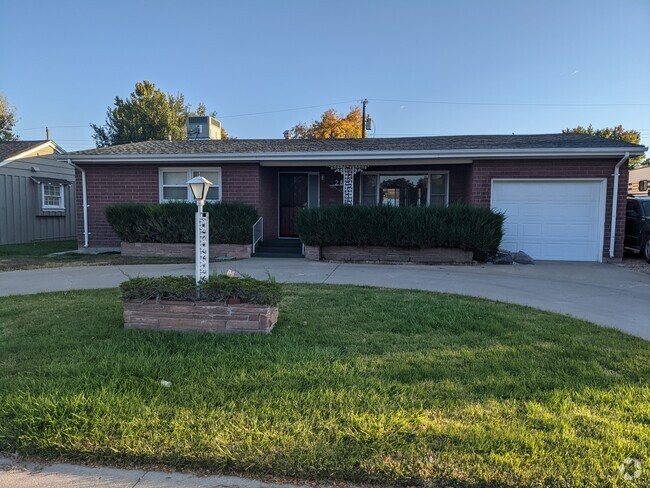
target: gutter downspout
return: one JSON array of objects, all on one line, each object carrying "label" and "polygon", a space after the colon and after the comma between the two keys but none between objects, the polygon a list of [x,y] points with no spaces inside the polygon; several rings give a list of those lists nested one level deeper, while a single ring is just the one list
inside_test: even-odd
[{"label": "gutter downspout", "polygon": [[82,199],[83,217],[84,239],[84,243],[83,247],[88,249],[89,243],[88,216],[87,194],[86,175],[85,170],[76,165],[72,162],[70,158],[66,161],[77,170],[81,171],[82,181]]},{"label": "gutter downspout", "polygon": [[615,165],[614,172],[612,209],[611,218],[610,238],[609,251],[609,259],[614,258],[615,246],[615,236],[617,216],[618,183],[619,179],[619,170],[621,166],[629,160],[630,153],[625,151],[624,157]]}]

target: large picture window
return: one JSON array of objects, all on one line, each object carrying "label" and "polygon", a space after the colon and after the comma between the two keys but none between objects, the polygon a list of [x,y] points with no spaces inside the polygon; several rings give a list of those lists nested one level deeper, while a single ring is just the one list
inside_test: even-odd
[{"label": "large picture window", "polygon": [[365,205],[415,206],[440,205],[446,205],[448,201],[448,172],[435,173],[361,173],[360,204]]},{"label": "large picture window", "polygon": [[159,173],[160,187],[160,199],[161,203],[184,201],[192,201],[193,197],[187,183],[191,179],[197,176],[202,176],[212,183],[209,189],[207,201],[212,202],[217,202],[221,201],[221,173],[220,168],[161,168]]}]

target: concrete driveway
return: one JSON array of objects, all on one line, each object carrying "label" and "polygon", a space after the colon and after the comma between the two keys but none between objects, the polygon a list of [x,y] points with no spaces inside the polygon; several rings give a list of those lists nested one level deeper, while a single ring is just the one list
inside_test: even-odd
[{"label": "concrete driveway", "polygon": [[[262,279],[269,273],[280,282],[295,283],[319,283],[365,285],[395,288],[417,289],[462,294],[530,306],[587,320],[605,326],[617,328],[631,334],[650,340],[650,275],[612,264],[543,262],[532,266],[500,266],[492,265],[456,266],[431,266],[346,264],[306,261],[302,259],[253,259],[214,264],[210,267],[213,273],[232,269]],[[6,272],[0,273],[0,296],[41,292],[114,287],[131,276],[149,276],[193,274],[193,264],[168,265],[88,266]]]}]

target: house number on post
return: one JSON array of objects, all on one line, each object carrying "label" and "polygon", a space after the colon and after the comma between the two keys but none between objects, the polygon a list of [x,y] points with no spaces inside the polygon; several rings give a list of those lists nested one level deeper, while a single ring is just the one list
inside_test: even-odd
[{"label": "house number on post", "polygon": [[343,205],[353,205],[354,199],[354,175],[359,172],[363,171],[368,166],[362,165],[333,165],[331,169],[343,175]]},{"label": "house number on post", "polygon": [[209,213],[197,212],[196,215],[196,270],[195,274],[197,281],[207,280],[209,276]]}]

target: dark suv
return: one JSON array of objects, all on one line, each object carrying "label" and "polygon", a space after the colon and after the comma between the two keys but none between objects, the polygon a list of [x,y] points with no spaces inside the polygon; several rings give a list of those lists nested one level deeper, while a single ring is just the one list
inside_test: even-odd
[{"label": "dark suv", "polygon": [[625,248],[638,252],[640,251],[645,260],[650,264],[650,196],[646,197],[634,197],[630,196],[627,200],[626,220],[625,231]]}]

